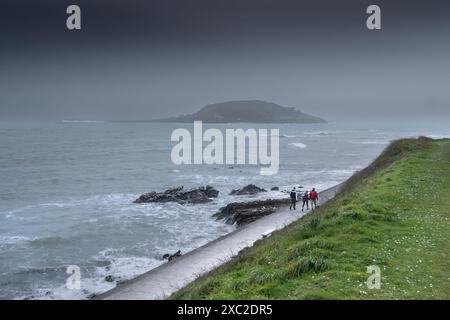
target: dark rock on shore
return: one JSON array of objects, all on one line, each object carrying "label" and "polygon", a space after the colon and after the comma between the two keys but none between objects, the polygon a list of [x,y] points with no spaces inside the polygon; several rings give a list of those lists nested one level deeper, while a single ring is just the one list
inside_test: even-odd
[{"label": "dark rock on shore", "polygon": [[258,219],[262,217],[273,213],[280,207],[285,204],[289,203],[289,199],[268,199],[266,200],[255,201],[249,202],[238,202],[232,203],[220,209],[217,213],[212,216],[219,220],[224,220],[225,223],[229,224],[233,224],[235,223],[239,226],[245,225]]},{"label": "dark rock on shore", "polygon": [[252,184],[250,184],[240,189],[231,190],[230,195],[250,195],[255,194],[261,192],[267,192],[266,190],[258,187]]},{"label": "dark rock on shore", "polygon": [[217,198],[219,191],[210,186],[196,188],[185,191],[182,186],[180,187],[172,188],[167,190],[163,192],[151,192],[143,194],[133,202],[138,203],[163,202],[176,202],[181,204],[190,203],[204,203],[212,201],[211,198]]},{"label": "dark rock on shore", "polygon": [[279,191],[279,187],[275,186],[276,187],[273,187],[269,190],[274,191]]}]

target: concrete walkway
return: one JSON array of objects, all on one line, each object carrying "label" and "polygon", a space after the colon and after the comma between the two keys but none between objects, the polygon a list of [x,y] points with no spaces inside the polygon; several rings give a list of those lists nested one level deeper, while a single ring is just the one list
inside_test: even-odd
[{"label": "concrete walkway", "polygon": [[[258,240],[276,230],[281,229],[302,217],[306,212],[301,212],[301,202],[298,202],[299,205],[296,211],[290,211],[287,207],[240,228],[230,233],[169,262],[162,265],[132,280],[124,282],[113,289],[94,298],[97,299],[126,300],[146,299],[164,299],[185,286],[200,276],[212,270],[229,261],[243,249],[252,245]],[[319,200],[318,205],[322,204],[335,196],[341,185],[338,185],[319,193]]]}]

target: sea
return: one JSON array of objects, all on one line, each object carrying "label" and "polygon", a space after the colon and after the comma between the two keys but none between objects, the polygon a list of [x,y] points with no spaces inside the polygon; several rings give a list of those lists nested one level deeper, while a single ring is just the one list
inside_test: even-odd
[{"label": "sea", "polygon": [[[448,122],[442,119],[433,121],[338,121],[325,124],[226,124],[204,125],[204,129],[215,128],[223,131],[227,128],[279,129],[280,166],[278,174],[266,176],[260,174],[260,167],[253,165],[175,165],[171,160],[171,133],[178,128],[193,129],[193,124],[59,120],[51,121],[0,121],[0,299],[85,299],[113,288],[119,283],[133,278],[166,262],[161,256],[180,250],[184,254],[236,229],[211,216],[228,203],[258,199],[287,197],[286,191],[295,186],[304,190],[314,187],[320,191],[344,181],[357,171],[370,164],[391,141],[399,138],[425,135],[434,138],[450,137]],[[132,202],[142,193],[181,186],[187,189],[210,184],[220,192],[218,198],[206,204],[152,203],[139,205]],[[230,196],[230,191],[251,183],[263,188],[269,192],[249,196]],[[79,269],[80,288],[68,285],[68,281],[73,275],[67,272],[74,266]],[[280,191],[269,191],[275,185]]]}]

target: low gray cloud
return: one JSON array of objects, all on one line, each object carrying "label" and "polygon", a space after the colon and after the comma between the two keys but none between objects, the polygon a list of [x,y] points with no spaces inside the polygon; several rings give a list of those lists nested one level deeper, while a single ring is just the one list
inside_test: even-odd
[{"label": "low gray cloud", "polygon": [[0,54],[0,118],[142,119],[192,112],[208,103],[239,99],[262,99],[297,108],[324,117],[417,117],[433,115],[450,116],[448,85],[449,81],[450,49],[448,42],[450,23],[444,12],[448,12],[449,4],[443,1],[377,1],[382,9],[382,31],[370,31],[365,28],[365,8],[370,4],[363,1],[249,1],[174,1],[79,1],[82,11],[82,31],[71,32],[65,29],[65,7],[69,1],[15,1],[5,0],[0,15],[0,24],[3,42]]}]

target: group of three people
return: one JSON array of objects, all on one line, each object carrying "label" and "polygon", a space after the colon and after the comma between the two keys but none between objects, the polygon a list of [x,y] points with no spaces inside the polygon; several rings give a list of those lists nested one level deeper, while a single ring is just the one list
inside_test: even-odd
[{"label": "group of three people", "polygon": [[[302,211],[305,211],[304,210],[305,204],[308,211],[309,207],[309,202],[311,205],[311,209],[313,210],[317,207],[318,195],[317,191],[313,187],[311,191],[305,191],[301,198],[302,200]],[[297,194],[295,187],[294,187],[291,192],[290,194],[291,204],[289,208],[290,210],[292,209],[296,210]]]}]

